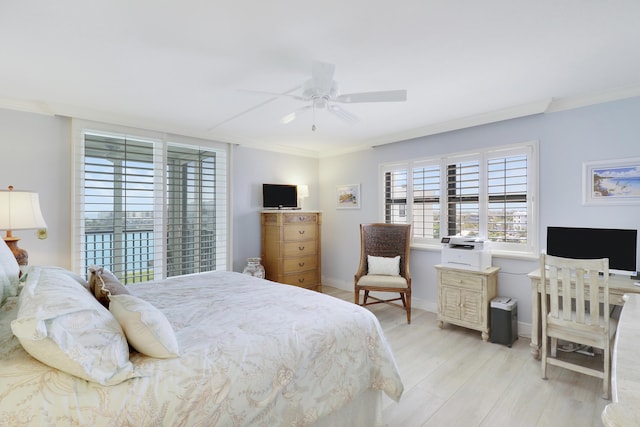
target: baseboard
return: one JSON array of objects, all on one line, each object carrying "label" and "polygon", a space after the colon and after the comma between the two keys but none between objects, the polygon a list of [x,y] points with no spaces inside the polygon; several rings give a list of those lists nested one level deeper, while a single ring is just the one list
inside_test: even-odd
[{"label": "baseboard", "polygon": [[[437,302],[419,298],[412,296],[412,307],[424,310],[433,313],[437,313]],[[353,292],[354,287],[353,282],[347,282],[335,280],[322,276],[322,284],[330,286],[349,292]],[[531,338],[531,325],[532,324],[518,321],[518,336],[529,339]],[[375,292],[371,294],[375,296]]]}]

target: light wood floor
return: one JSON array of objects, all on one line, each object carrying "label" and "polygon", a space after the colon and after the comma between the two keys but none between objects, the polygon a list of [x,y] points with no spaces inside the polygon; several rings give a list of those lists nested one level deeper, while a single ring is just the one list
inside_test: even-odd
[{"label": "light wood floor", "polygon": [[[540,362],[530,355],[529,339],[521,337],[511,347],[482,341],[479,332],[446,324],[443,330],[438,328],[435,314],[418,309],[412,309],[412,324],[407,325],[405,311],[385,304],[366,307],[376,315],[393,350],[404,386],[404,393],[398,404],[385,396],[384,422],[387,427],[410,427],[433,426],[441,427],[536,426],[542,427],[563,426],[602,426],[600,414],[609,401],[601,398],[602,385],[601,380],[553,366],[548,366],[548,380],[541,379]],[[324,293],[352,302],[354,293],[323,285]]]}]

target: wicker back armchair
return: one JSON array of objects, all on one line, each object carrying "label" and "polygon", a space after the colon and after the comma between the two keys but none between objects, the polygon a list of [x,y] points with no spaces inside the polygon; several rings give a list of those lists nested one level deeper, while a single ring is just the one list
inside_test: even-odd
[{"label": "wicker back armchair", "polygon": [[[388,303],[400,300],[407,314],[407,323],[411,323],[411,279],[409,267],[411,224],[394,224],[376,223],[376,224],[360,224],[361,248],[360,262],[358,270],[354,277],[355,303],[363,306],[381,303]],[[370,291],[399,293],[398,297],[387,299],[383,299],[368,295]],[[364,291],[364,303],[360,304],[360,291]],[[369,297],[373,301],[368,301]]]}]

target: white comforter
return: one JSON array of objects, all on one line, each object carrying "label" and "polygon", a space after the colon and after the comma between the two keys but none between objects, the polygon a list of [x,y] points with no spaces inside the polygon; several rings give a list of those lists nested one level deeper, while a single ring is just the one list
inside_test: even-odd
[{"label": "white comforter", "polygon": [[81,380],[40,363],[26,353],[11,332],[10,323],[16,316],[16,298],[10,298],[0,309],[0,423],[13,426],[200,426],[301,426],[310,424],[343,407],[367,390],[382,390],[392,399],[399,400],[403,388],[392,354],[376,318],[368,311],[353,304],[311,291],[274,283],[235,273],[217,272],[128,286],[129,290],[162,310],[176,331],[182,357],[175,359],[153,359],[133,352],[130,359],[138,372],[145,376],[107,387]]}]

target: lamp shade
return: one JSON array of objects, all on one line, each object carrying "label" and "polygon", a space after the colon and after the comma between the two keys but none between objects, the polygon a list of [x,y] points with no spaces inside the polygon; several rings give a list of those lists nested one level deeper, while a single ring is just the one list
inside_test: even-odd
[{"label": "lamp shade", "polygon": [[46,228],[47,226],[41,212],[38,193],[25,191],[20,191],[4,190],[0,192],[0,230],[7,230],[32,229]]},{"label": "lamp shade", "polygon": [[307,185],[298,185],[297,187],[298,197],[301,198],[305,198],[309,196],[309,190]]}]

